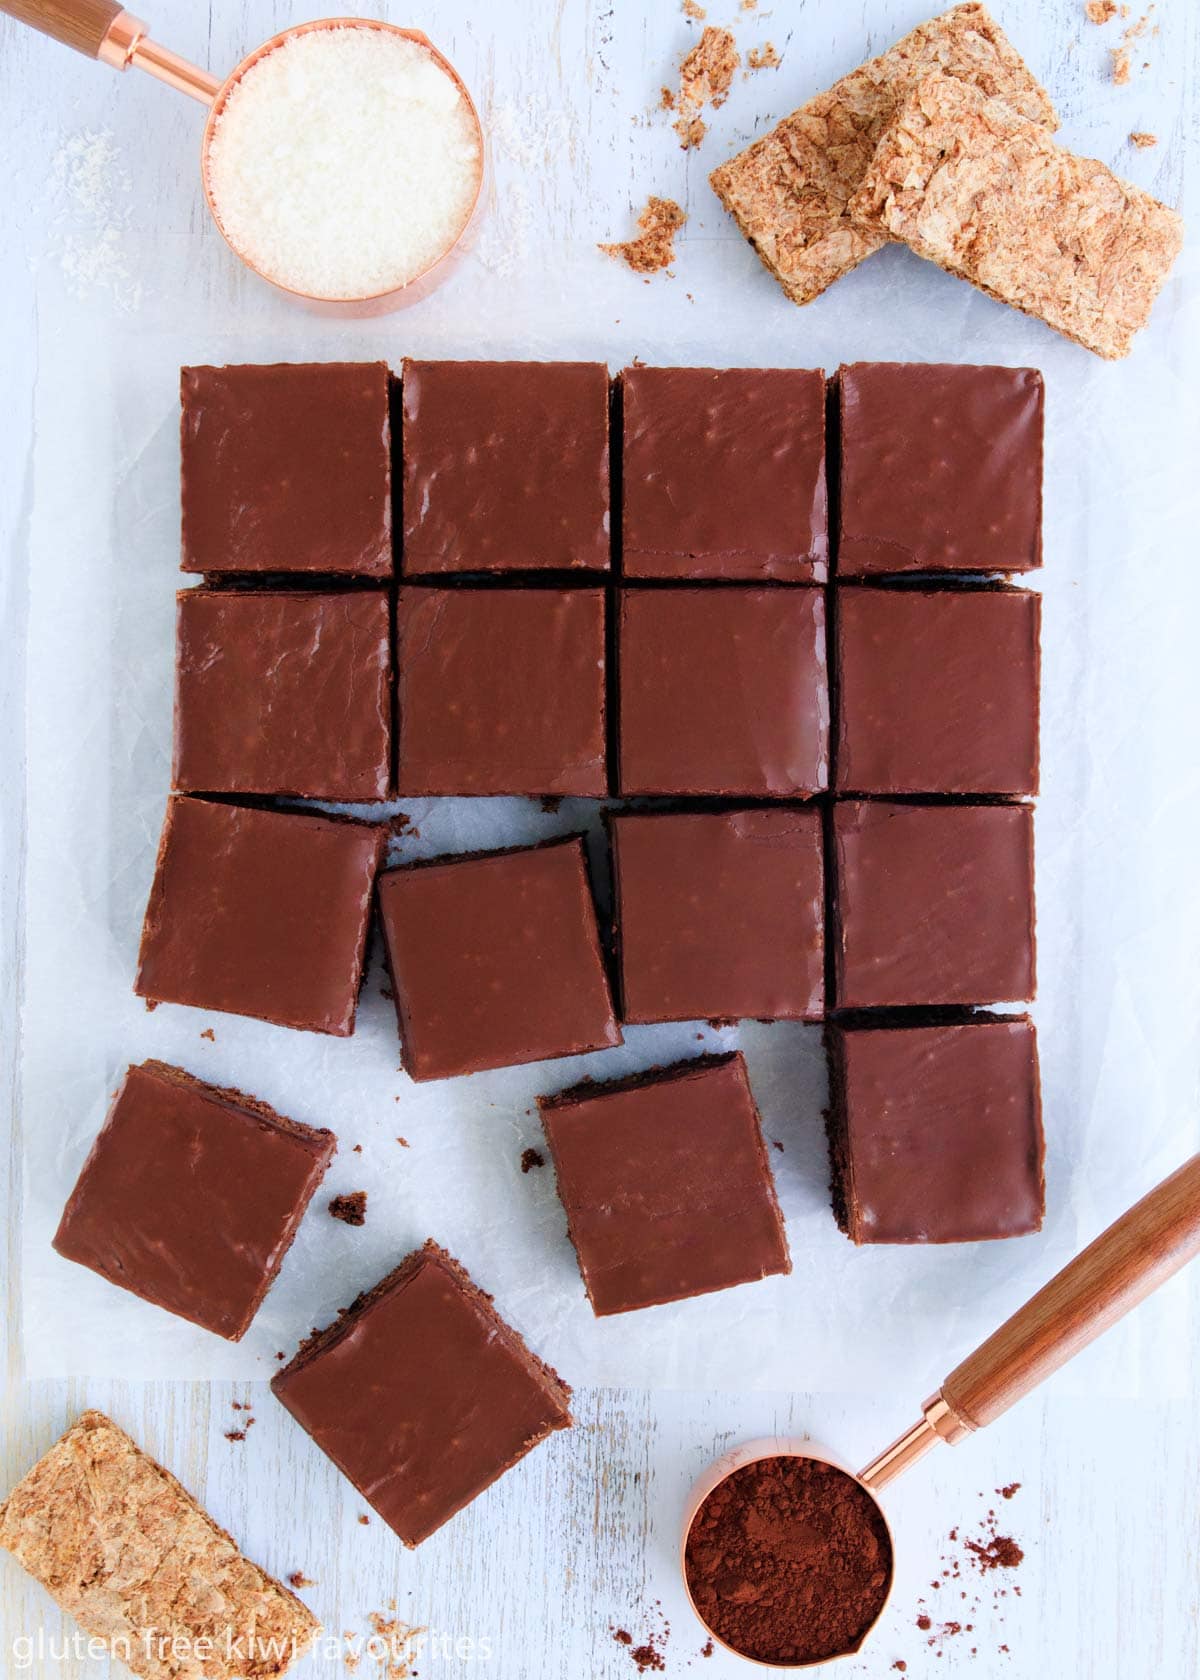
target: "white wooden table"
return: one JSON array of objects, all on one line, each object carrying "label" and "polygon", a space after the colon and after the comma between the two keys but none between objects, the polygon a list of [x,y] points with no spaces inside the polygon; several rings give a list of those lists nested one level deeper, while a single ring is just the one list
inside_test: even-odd
[{"label": "white wooden table", "polygon": [[[405,1553],[318,1454],[307,1449],[262,1387],[23,1381],[18,1341],[19,1131],[39,1118],[16,1110],[20,991],[22,623],[40,273],[50,264],[101,335],[138,317],[135,282],[156,241],[193,241],[216,310],[273,322],[288,306],[251,294],[205,224],[196,175],[197,111],[137,77],[118,78],[1,20],[0,99],[7,164],[3,202],[0,467],[4,632],[0,675],[4,773],[0,815],[4,900],[0,993],[6,1129],[0,1159],[6,1303],[0,1489],[6,1489],[85,1404],[105,1408],[180,1476],[268,1569],[310,1577],[305,1595],[332,1634],[370,1635],[372,1611],[429,1627],[438,1640],[415,1664],[423,1676],[631,1677],[636,1671],[612,1629],[660,1640],[668,1673],[738,1674],[740,1665],[699,1658],[702,1636],[682,1605],[675,1563],[679,1511],[689,1482],[718,1450],[753,1434],[810,1432],[856,1462],[895,1435],[961,1348],[916,1347],[893,1392],[869,1401],[801,1394],[581,1392],[577,1428],[552,1442],[415,1555]],[[920,0],[761,0],[757,15],[713,3],[712,21],[734,20],[744,47],[772,39],[784,66],[738,83],[703,154],[685,157],[651,106],[692,30],[671,0],[415,0],[407,10],[368,3],[364,11],[424,27],[460,66],[490,116],[497,169],[493,218],[471,280],[436,304],[427,342],[470,353],[485,274],[491,310],[513,309],[511,354],[589,353],[592,314],[624,312],[652,333],[655,310],[696,308],[711,321],[712,360],[721,362],[725,310],[757,276],[704,186],[705,170],[748,136],[923,17]],[[1200,1674],[1200,1388],[1181,1401],[1137,1403],[1068,1400],[1053,1385],[985,1435],[933,1459],[888,1499],[901,1549],[893,1604],[868,1655],[845,1666],[851,1674],[1040,1674],[1178,1680]],[[1050,85],[1073,140],[1178,204],[1194,197],[1198,11],[1184,0],[1160,6],[1162,34],[1135,41],[1132,86],[1108,86],[1106,52],[1121,26],[1099,31],[1084,20],[1080,0],[1012,0],[1001,19]],[[600,237],[621,237],[651,189],[687,200],[692,216],[677,277],[646,290],[614,269],[586,310],[559,276]],[[59,1652],[71,1629],[8,1557],[0,1557],[0,1671],[93,1680],[109,1672],[107,1661]],[[238,0],[203,8],[160,2],[151,19],[163,41],[220,70],[277,29],[313,14],[288,0]],[[1020,1572],[929,1586],[978,1525],[990,1505],[1028,1553]],[[371,341],[396,358],[422,328],[417,315]],[[252,1402],[256,1421],[244,1444],[227,1441],[235,1400]],[[1154,152],[1132,154],[1124,138],[1132,128],[1159,134]],[[304,1676],[341,1674],[339,1657],[308,1660]],[[1200,1327],[1193,1311],[1192,1369],[1200,1367]],[[971,1634],[940,1634],[948,1619],[972,1624]],[[487,1642],[467,1654],[452,1654],[457,1639]],[[992,1490],[1021,1483],[1010,1504]],[[917,1628],[922,1598],[934,1626]],[[367,1656],[360,1674],[385,1672]],[[979,1331],[995,1316],[982,1302]]]}]

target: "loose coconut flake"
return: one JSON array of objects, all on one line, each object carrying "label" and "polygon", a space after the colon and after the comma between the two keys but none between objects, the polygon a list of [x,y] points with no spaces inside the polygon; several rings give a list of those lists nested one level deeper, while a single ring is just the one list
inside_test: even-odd
[{"label": "loose coconut flake", "polygon": [[403,286],[429,267],[456,242],[474,208],[482,167],[477,124],[458,84],[423,45],[384,30],[352,25],[293,34],[250,67],[235,85],[214,125],[208,151],[209,182],[220,225],[234,249],[268,277],[290,289],[323,298],[366,298]]}]

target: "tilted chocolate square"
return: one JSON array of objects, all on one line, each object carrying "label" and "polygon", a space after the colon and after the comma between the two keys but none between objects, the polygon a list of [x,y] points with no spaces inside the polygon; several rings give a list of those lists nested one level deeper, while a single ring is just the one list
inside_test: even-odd
[{"label": "tilted chocolate square", "polygon": [[58,1253],[151,1303],[235,1342],[245,1334],[276,1276],[306,1209],[337,1149],[334,1133],[287,1119],[254,1097],[207,1084],[180,1069],[152,1060],[128,1069],[64,1210],[53,1244]]},{"label": "tilted chocolate square", "polygon": [[272,1382],[272,1392],[409,1548],[421,1543],[553,1432],[570,1426],[570,1387],[531,1351],[457,1262],[430,1240],[324,1330],[313,1334]]},{"label": "tilted chocolate square", "polygon": [[621,1043],[602,958],[598,926],[581,837],[570,836],[538,846],[497,852],[439,858],[386,871],[379,879],[379,906],[395,997],[405,1071],[415,1080],[428,1080],[589,1051]]},{"label": "tilted chocolate square", "polygon": [[276,1024],[347,1036],[353,1032],[375,876],[387,841],[382,827],[307,812],[271,810],[176,796],[169,803],[143,929],[135,991],[149,1000],[252,1016]]},{"label": "tilted chocolate square", "polygon": [[740,1053],[699,1058],[609,1084],[588,1083],[538,1102],[570,1233],[591,1305],[598,1316],[620,1313],[727,1288],[791,1270],[786,1239],[754,1101]]}]

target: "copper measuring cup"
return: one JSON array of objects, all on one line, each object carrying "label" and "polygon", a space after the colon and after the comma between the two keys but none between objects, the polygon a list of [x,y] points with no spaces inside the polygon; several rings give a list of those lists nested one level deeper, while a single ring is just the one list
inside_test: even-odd
[{"label": "copper measuring cup", "polygon": [[[134,66],[210,108],[202,140],[201,173],[205,200],[218,230],[235,256],[270,285],[322,312],[374,316],[422,299],[448,276],[478,213],[482,195],[484,146],[482,125],[470,94],[458,73],[421,31],[401,28],[371,19],[338,17],[298,25],[281,32],[247,56],[223,81],[150,39],[146,25],[111,0],[0,0],[0,11],[70,47],[122,71]],[[298,35],[331,28],[373,29],[410,40],[425,49],[458,88],[478,137],[481,166],[475,197],[461,227],[448,249],[404,285],[364,297],[340,298],[314,297],[285,285],[256,266],[228,237],[210,186],[209,150],[213,131],[228,98],[244,74],[271,51]]]},{"label": "copper measuring cup", "polygon": [[857,1473],[808,1441],[771,1439],[747,1442],[713,1463],[692,1490],[685,1517],[680,1557],[687,1599],[708,1634],[726,1650],[759,1667],[807,1669],[854,1654],[868,1638],[887,1604],[891,1580],[875,1617],[852,1648],[803,1663],[773,1663],[747,1656],[726,1643],[704,1618],[692,1597],[685,1561],[687,1539],[697,1512],[714,1489],[736,1470],[759,1459],[793,1455],[823,1460],[852,1478],[872,1498],[891,1541],[892,1533],[878,1496],[881,1489],[913,1466],[940,1441],[951,1445],[995,1420],[1146,1298],[1200,1252],[1200,1157],[1198,1153],[1140,1200],[1071,1261],[949,1374],[935,1395],[925,1401],[920,1419]]}]

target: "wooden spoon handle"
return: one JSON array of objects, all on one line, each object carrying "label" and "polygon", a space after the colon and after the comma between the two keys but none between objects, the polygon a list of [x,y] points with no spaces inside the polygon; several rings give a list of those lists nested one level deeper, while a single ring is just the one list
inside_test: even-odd
[{"label": "wooden spoon handle", "polygon": [[941,1386],[941,1397],[966,1426],[976,1429],[992,1422],[1149,1295],[1200,1252],[1200,1157],[1198,1153],[1111,1225],[954,1370]]},{"label": "wooden spoon handle", "polygon": [[0,11],[70,47],[92,58],[99,58],[112,26],[124,8],[112,0],[0,0]]}]

